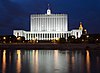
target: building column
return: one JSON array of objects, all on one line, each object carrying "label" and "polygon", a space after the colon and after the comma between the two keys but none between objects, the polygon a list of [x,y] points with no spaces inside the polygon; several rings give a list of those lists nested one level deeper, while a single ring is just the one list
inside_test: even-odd
[{"label": "building column", "polygon": [[39,38],[41,41],[42,36],[40,32],[40,36]]},{"label": "building column", "polygon": [[53,38],[53,34],[51,32],[51,40]]},{"label": "building column", "polygon": [[38,32],[38,17],[37,19],[37,28],[36,26]]},{"label": "building column", "polygon": [[49,34],[49,41],[50,39],[50,32]]},{"label": "building column", "polygon": [[68,36],[69,38],[69,34],[68,32]]},{"label": "building column", "polygon": [[50,32],[50,27],[49,22],[50,24],[49,17],[48,20],[48,29]]},{"label": "building column", "polygon": [[48,33],[45,34],[47,35],[46,39],[49,40],[48,37]]},{"label": "building column", "polygon": [[67,32],[66,34],[66,40],[67,38]]},{"label": "building column", "polygon": [[57,38],[57,32],[56,34],[56,40]]},{"label": "building column", "polygon": [[65,38],[64,32],[63,34],[63,38]]},{"label": "building column", "polygon": [[46,27],[45,18],[43,18],[44,30],[46,30]]},{"label": "building column", "polygon": [[29,38],[31,41],[30,36],[31,38],[30,32],[29,34]]},{"label": "building column", "polygon": [[29,39],[29,32],[28,34],[28,41]]},{"label": "building column", "polygon": [[26,41],[26,34],[24,34],[25,38]]},{"label": "building column", "polygon": [[39,27],[40,27],[39,31],[41,31],[41,25],[42,27],[41,22],[41,18],[38,20],[40,21],[39,25],[40,23]]},{"label": "building column", "polygon": [[46,18],[47,23],[46,21],[47,27],[48,32],[49,31],[48,26],[48,18]]},{"label": "building column", "polygon": [[45,39],[45,32],[44,34],[44,41]]},{"label": "building column", "polygon": [[42,34],[42,38],[41,38],[43,41],[43,32]]},{"label": "building column", "polygon": [[36,39],[36,32],[35,34],[34,32],[35,36],[34,38]]},{"label": "building column", "polygon": [[61,39],[62,37],[62,33],[60,33]]},{"label": "building column", "polygon": [[53,38],[54,40],[56,36],[54,32],[53,35],[54,35]]},{"label": "building column", "polygon": [[37,17],[36,20],[36,24],[35,27],[36,25],[35,29],[37,30]]},{"label": "building column", "polygon": [[38,32],[37,34],[37,41],[38,39]]},{"label": "building column", "polygon": [[60,33],[58,33],[58,37],[60,38]]},{"label": "building column", "polygon": [[[63,17],[63,26],[62,30],[65,31],[65,29],[63,28],[65,28],[64,24],[65,26],[64,19]],[[67,28],[67,27],[66,26],[66,28]]]},{"label": "building column", "polygon": [[53,21],[54,25],[54,32],[56,29],[55,18],[55,16]]},{"label": "building column", "polygon": [[55,28],[57,31],[57,17],[55,17]]},{"label": "building column", "polygon": [[29,38],[31,41],[31,34],[29,32]]},{"label": "building column", "polygon": [[52,33],[53,39],[55,39],[55,33]]}]

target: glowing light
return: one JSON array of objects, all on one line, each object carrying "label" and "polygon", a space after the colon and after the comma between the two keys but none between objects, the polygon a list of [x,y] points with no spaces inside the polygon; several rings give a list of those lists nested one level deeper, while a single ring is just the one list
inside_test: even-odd
[{"label": "glowing light", "polygon": [[99,39],[96,39],[97,42]]},{"label": "glowing light", "polygon": [[56,38],[57,41],[59,41],[59,38]]},{"label": "glowing light", "polygon": [[82,39],[82,43],[84,40],[85,39]]},{"label": "glowing light", "polygon": [[73,35],[72,38],[74,38]]},{"label": "glowing light", "polygon": [[3,37],[4,41],[6,38],[7,37]]},{"label": "glowing light", "polygon": [[84,29],[85,32],[88,30]]},{"label": "glowing light", "polygon": [[17,40],[21,40],[21,37],[17,37]]},{"label": "glowing light", "polygon": [[88,38],[89,38],[89,35],[85,36]]},{"label": "glowing light", "polygon": [[32,38],[32,40],[35,40],[35,38]]}]

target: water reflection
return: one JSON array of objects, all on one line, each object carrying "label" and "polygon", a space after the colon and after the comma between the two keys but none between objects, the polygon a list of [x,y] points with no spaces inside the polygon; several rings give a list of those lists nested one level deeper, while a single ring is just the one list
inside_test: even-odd
[{"label": "water reflection", "polygon": [[3,51],[3,56],[2,67],[2,73],[6,73],[6,50]]},{"label": "water reflection", "polygon": [[56,50],[16,50],[12,51],[8,50],[2,50],[4,51],[0,51],[1,57],[0,62],[2,62],[2,69],[1,73],[42,73],[40,72],[45,73],[100,73],[100,51],[91,51],[87,50],[82,51],[76,50],[77,51],[72,51],[66,50],[68,51]]},{"label": "water reflection", "polygon": [[88,50],[86,50],[86,62],[87,66],[86,64],[87,68],[87,72],[90,73],[90,55]]},{"label": "water reflection", "polygon": [[72,64],[76,63],[75,62],[74,52],[72,52],[72,56],[71,59],[72,57],[71,61],[72,59]]},{"label": "water reflection", "polygon": [[34,68],[35,72],[36,73],[38,73],[38,50],[35,51],[34,61],[34,65],[35,69]]},{"label": "water reflection", "polygon": [[21,71],[21,51],[19,50],[17,50],[17,61],[16,65],[17,69],[17,73],[20,73]]},{"label": "water reflection", "polygon": [[54,62],[55,64],[54,65],[56,70],[60,68],[58,68],[59,66],[58,54],[58,50],[54,50]]}]

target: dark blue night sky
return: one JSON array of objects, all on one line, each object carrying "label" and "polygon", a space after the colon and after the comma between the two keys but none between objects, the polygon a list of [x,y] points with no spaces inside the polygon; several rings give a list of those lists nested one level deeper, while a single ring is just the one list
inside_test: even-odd
[{"label": "dark blue night sky", "polygon": [[39,13],[46,13],[46,10],[49,2],[50,6],[50,7],[52,11],[52,13],[67,13],[68,15],[69,26],[69,30],[76,28],[80,27],[79,26],[79,24],[80,20],[83,24],[83,28],[84,26],[88,31],[90,33],[100,33],[100,0],[0,0],[0,36],[1,34],[6,35],[10,35],[12,34],[14,29],[18,29],[18,30],[22,29],[25,30],[29,30],[30,28],[30,14]]}]

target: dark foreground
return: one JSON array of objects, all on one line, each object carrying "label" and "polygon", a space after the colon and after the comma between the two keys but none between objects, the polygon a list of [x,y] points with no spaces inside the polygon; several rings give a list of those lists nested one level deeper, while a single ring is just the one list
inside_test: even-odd
[{"label": "dark foreground", "polygon": [[0,49],[9,49],[13,50],[18,49],[26,49],[30,50],[28,49],[39,50],[46,50],[44,49],[49,50],[84,50],[84,49],[88,50],[86,49],[91,50],[99,50],[100,48],[100,44],[83,44],[85,43],[80,44],[82,43],[78,44],[64,43],[65,44],[53,43],[12,43],[6,44],[8,43],[4,44],[1,43],[0,45]]},{"label": "dark foreground", "polygon": [[100,50],[94,50],[90,51],[86,50],[87,51],[75,50],[68,50],[64,51],[63,49],[63,51],[59,50],[0,50],[0,73],[100,73]]}]

